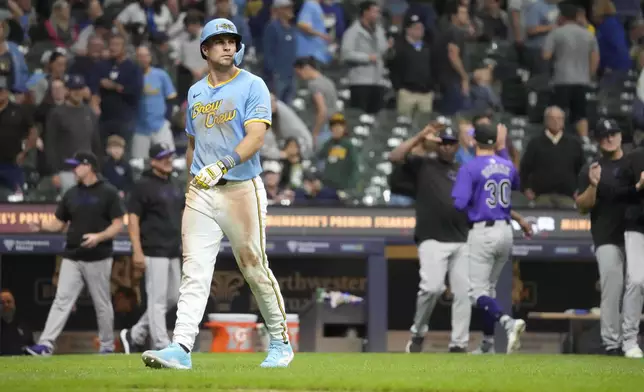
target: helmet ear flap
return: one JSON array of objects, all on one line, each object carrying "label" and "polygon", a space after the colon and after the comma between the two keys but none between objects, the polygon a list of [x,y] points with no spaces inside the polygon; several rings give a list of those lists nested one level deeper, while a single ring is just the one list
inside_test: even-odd
[{"label": "helmet ear flap", "polygon": [[245,49],[245,45],[242,43],[241,42],[238,46],[239,48],[237,52],[235,53],[234,58],[234,62],[235,66],[239,66],[242,62],[244,55]]}]

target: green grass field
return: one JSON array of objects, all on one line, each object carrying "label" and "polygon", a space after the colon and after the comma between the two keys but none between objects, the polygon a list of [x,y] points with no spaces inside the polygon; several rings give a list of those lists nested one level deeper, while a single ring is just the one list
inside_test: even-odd
[{"label": "green grass field", "polygon": [[241,391],[273,392],[290,391],[301,392],[324,391],[383,391],[436,392],[459,391],[475,392],[508,391],[532,392],[613,391],[627,392],[644,390],[644,361],[598,356],[513,355],[477,356],[454,354],[298,354],[289,369],[262,369],[257,366],[263,358],[263,354],[193,354],[193,371],[156,370],[145,368],[138,355],[115,354],[108,356],[90,355],[56,356],[48,358],[17,357],[0,359],[0,390],[9,392],[30,391],[84,392],[105,391]]}]

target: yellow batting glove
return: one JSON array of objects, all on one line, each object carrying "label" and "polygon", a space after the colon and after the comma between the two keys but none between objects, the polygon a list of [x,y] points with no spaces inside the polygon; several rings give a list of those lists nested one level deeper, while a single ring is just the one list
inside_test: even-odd
[{"label": "yellow batting glove", "polygon": [[228,171],[225,167],[219,160],[217,163],[206,166],[200,170],[197,176],[193,180],[194,185],[201,189],[209,189],[215,186],[219,181]]}]

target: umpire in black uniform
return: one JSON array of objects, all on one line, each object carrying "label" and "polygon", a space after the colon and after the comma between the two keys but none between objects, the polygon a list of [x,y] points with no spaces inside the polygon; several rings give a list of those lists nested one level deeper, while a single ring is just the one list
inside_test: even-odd
[{"label": "umpire in black uniform", "polygon": [[73,167],[78,184],[65,193],[56,210],[54,220],[41,222],[40,225],[31,226],[33,231],[60,232],[67,228],[66,245],[60,269],[56,293],[43,331],[37,344],[26,349],[29,354],[47,356],[53,353],[55,341],[63,329],[74,305],[85,284],[91,296],[97,317],[101,353],[110,353],[114,351],[113,321],[114,316],[111,298],[110,284],[113,258],[113,239],[122,229],[125,210],[117,189],[99,176],[97,157],[89,152],[77,152],[72,159],[68,159],[64,162]]},{"label": "umpire in black uniform", "polygon": [[128,202],[129,218],[128,227],[133,251],[132,260],[137,267],[146,269],[145,280],[147,299],[147,310],[130,330],[126,329],[122,330],[119,336],[125,353],[137,352],[141,350],[149,333],[154,350],[167,347],[170,343],[166,325],[166,311],[177,303],[181,273],[180,249],[181,243],[181,220],[185,199],[182,189],[171,181],[172,163],[175,151],[157,143],[151,147],[149,154],[151,168],[144,173],[140,181],[136,184]]},{"label": "umpire in black uniform", "polygon": [[584,166],[579,174],[576,203],[581,214],[590,213],[592,237],[599,271],[601,291],[600,316],[601,337],[605,353],[609,355],[621,355],[622,335],[622,314],[621,309],[622,297],[625,303],[631,301],[632,296],[627,293],[623,298],[625,257],[624,245],[625,215],[629,200],[634,192],[634,187],[629,184],[631,180],[627,163],[621,144],[621,131],[617,123],[610,119],[601,119],[595,128],[595,136],[599,143],[601,155],[598,159]]},{"label": "umpire in black uniform", "polygon": [[[414,322],[410,330],[411,337],[406,346],[406,352],[421,352],[424,339],[432,312],[438,300],[445,290],[445,277],[448,272],[451,290],[454,296],[452,307],[452,333],[449,348],[450,352],[466,352],[469,341],[469,330],[471,315],[471,306],[468,296],[469,283],[468,278],[469,273],[466,243],[469,226],[466,215],[454,208],[451,193],[458,169],[458,165],[454,159],[459,146],[457,132],[450,127],[446,127],[439,133],[429,124],[425,129],[396,148],[390,155],[390,161],[397,163],[404,163],[403,169],[410,171],[416,180],[416,218],[415,239],[417,244],[420,264],[420,281]],[[429,144],[438,143],[437,152],[426,156],[416,156],[408,154],[412,148],[420,143]]]}]

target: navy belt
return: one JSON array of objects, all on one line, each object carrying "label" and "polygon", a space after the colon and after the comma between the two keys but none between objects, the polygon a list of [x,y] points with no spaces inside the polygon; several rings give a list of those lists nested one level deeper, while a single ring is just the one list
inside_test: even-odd
[{"label": "navy belt", "polygon": [[510,219],[503,219],[501,220],[488,220],[484,221],[470,222],[470,228],[472,228],[475,224],[480,223],[484,223],[484,226],[487,227],[492,227],[498,222],[504,222],[508,224],[510,223]]}]

